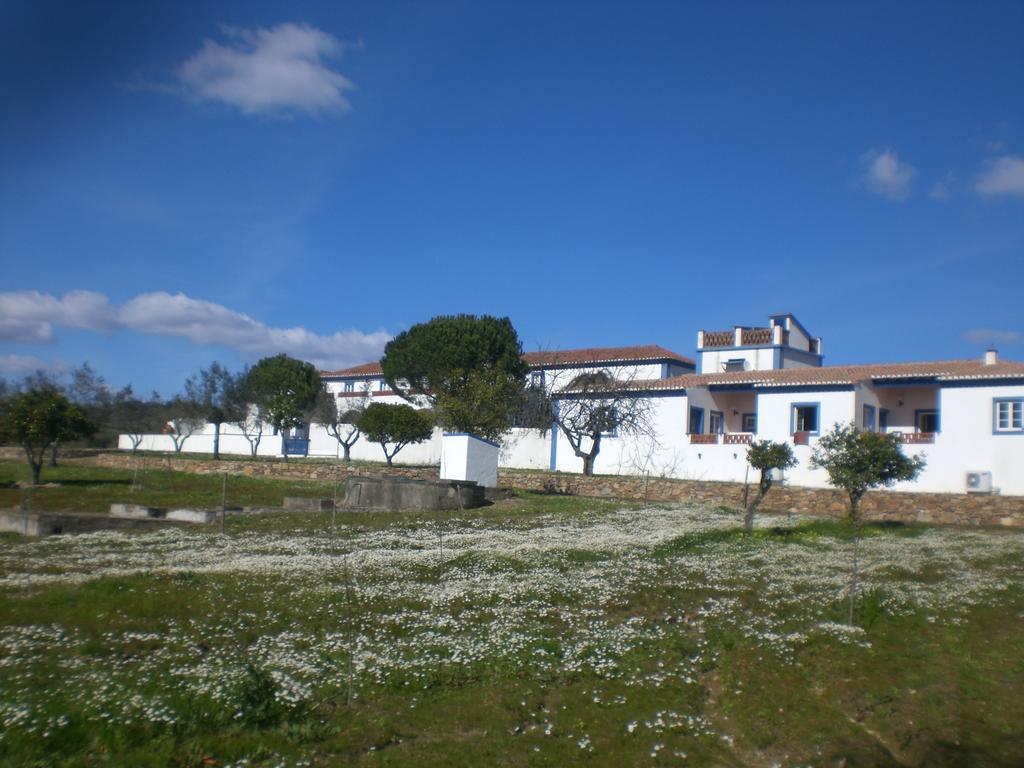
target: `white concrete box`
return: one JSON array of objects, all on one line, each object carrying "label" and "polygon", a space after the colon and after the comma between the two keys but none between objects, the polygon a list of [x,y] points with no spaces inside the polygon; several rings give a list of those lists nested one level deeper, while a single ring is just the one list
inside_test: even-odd
[{"label": "white concrete box", "polygon": [[497,473],[500,445],[466,433],[445,433],[442,438],[440,476],[441,480],[473,481],[483,487],[497,487]]}]

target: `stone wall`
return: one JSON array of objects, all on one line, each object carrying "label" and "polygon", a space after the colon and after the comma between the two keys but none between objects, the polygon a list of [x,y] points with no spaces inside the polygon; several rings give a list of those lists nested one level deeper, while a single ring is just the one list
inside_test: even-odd
[{"label": "stone wall", "polygon": [[[592,497],[658,502],[671,501],[738,507],[742,506],[743,484],[607,475],[589,477],[573,474],[501,469],[498,480],[499,487]],[[1024,527],[1024,497],[972,494],[950,494],[875,491],[867,493],[861,503],[865,519],[968,525]],[[73,461],[112,468],[133,469],[145,460],[149,468],[208,474],[224,474],[330,481],[336,478],[339,464],[308,461],[208,460],[135,456],[125,453],[107,453]],[[838,517],[846,513],[848,501],[844,493],[827,489],[788,486],[772,488],[762,505],[762,511]],[[393,467],[366,465],[340,465],[341,477],[385,474],[415,479],[438,480],[438,467]]]},{"label": "stone wall", "polygon": [[[499,473],[499,485],[550,493],[562,493],[581,496],[653,501],[672,501],[742,507],[743,485],[738,483],[697,481],[610,475],[588,477],[570,474],[512,471]],[[865,519],[964,525],[1024,527],[1024,497],[975,494],[910,493],[886,491],[870,491],[861,501],[861,510]],[[849,498],[841,491],[790,486],[771,488],[761,507],[762,511],[837,517],[846,515]],[[756,493],[756,485],[751,485],[750,493]]]}]

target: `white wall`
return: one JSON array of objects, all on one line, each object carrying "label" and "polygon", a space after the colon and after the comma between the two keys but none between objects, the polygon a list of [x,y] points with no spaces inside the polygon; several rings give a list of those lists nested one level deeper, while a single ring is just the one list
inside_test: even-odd
[{"label": "white wall", "polygon": [[746,361],[746,370],[770,370],[774,368],[774,361],[775,349],[770,347],[765,348],[715,349],[699,352],[699,373],[720,373],[724,371],[726,361],[734,359],[742,359]]},{"label": "white wall", "polygon": [[[1005,495],[1024,495],[1024,434],[993,434],[993,399],[999,397],[1024,397],[1024,385],[944,387],[938,393],[923,387],[791,392],[763,390],[756,394],[757,438],[791,443],[791,411],[793,403],[819,403],[819,432],[827,432],[835,424],[859,420],[863,403],[890,408],[890,428],[913,432],[913,410],[938,405],[942,428],[933,444],[905,445],[907,455],[926,455],[927,467],[917,482],[900,484],[895,490],[964,493],[966,471],[991,471],[994,485]],[[690,479],[743,481],[746,468],[745,445],[691,444],[686,431],[690,403],[705,407],[705,432],[710,408],[726,412],[727,431],[732,431],[731,409],[745,410],[743,397],[749,402],[752,394],[737,392],[723,393],[694,388],[690,393],[671,392],[649,399],[656,439],[627,437],[604,438],[594,469],[598,474],[645,474]],[[548,469],[553,438],[556,442],[556,469],[565,472],[582,472],[582,460],[576,457],[563,434],[516,429],[503,441],[499,457],[501,467]],[[811,437],[812,446],[792,446],[800,464],[788,473],[787,481],[797,486],[827,487],[825,471],[809,469],[810,454],[816,438]],[[397,463],[439,465],[441,454],[441,431],[436,429],[430,441],[406,447],[396,458]],[[338,443],[318,424],[310,429],[310,456],[338,456]],[[221,437],[221,453],[248,455],[249,446],[237,429],[225,424]],[[185,442],[184,453],[212,453],[212,424]],[[379,461],[384,459],[380,446],[361,438],[352,449],[353,459]],[[172,441],[167,435],[149,435],[143,440],[142,450],[173,451]],[[260,456],[280,455],[281,440],[267,429],[260,446]],[[130,440],[122,434],[118,447],[129,450]],[[901,398],[905,402],[902,408],[894,404]]]}]

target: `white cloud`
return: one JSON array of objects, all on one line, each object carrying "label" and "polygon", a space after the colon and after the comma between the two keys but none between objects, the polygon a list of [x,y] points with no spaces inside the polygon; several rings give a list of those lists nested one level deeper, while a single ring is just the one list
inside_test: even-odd
[{"label": "white cloud", "polygon": [[263,113],[277,114],[295,112],[310,114],[346,111],[351,107],[344,93],[356,87],[350,80],[330,66],[326,61],[341,54],[344,45],[334,36],[306,24],[286,23],[270,28],[246,29],[222,26],[226,39],[223,43],[207,39],[199,50],[184,61],[178,69],[177,75],[186,93],[197,100],[222,102],[248,115]]},{"label": "white cloud", "polygon": [[986,197],[1007,196],[1024,197],[1024,157],[1017,155],[1006,155],[1001,157],[985,161],[981,172],[976,179],[975,189],[978,194]]},{"label": "white cloud", "polygon": [[8,354],[0,356],[0,376],[21,376],[40,371],[63,371],[66,366],[62,363],[54,363],[45,361],[38,357],[29,355]]},{"label": "white cloud", "polygon": [[99,293],[87,291],[71,291],[61,299],[34,291],[0,293],[0,340],[36,343],[46,343],[53,340],[53,325],[109,332],[117,327],[115,313],[106,296]]},{"label": "white cloud", "polygon": [[1024,335],[1017,331],[997,330],[985,328],[978,328],[969,330],[963,333],[964,339],[970,342],[978,344],[991,344],[995,343],[1016,344],[1024,341]]},{"label": "white cloud", "polygon": [[329,335],[321,335],[301,327],[285,328],[270,327],[249,316],[216,303],[192,298],[180,293],[153,292],[137,295],[117,310],[103,294],[80,291],[66,294],[62,299],[32,291],[0,294],[0,338],[24,342],[48,342],[54,340],[53,327],[58,325],[109,332],[118,329],[130,330],[149,335],[180,337],[197,344],[229,347],[252,359],[281,352],[309,361],[321,368],[341,368],[379,358],[390,335],[382,330],[367,334],[356,330],[339,331]]},{"label": "white cloud", "polygon": [[869,191],[884,198],[895,201],[903,201],[909,197],[913,180],[917,172],[911,165],[900,161],[897,153],[890,148],[881,149],[873,148],[862,154],[860,160],[864,170],[861,180]]}]

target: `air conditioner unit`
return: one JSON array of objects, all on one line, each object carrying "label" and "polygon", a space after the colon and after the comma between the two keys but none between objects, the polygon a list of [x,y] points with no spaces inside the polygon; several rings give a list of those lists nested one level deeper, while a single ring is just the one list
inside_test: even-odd
[{"label": "air conditioner unit", "polygon": [[969,471],[966,475],[966,491],[969,493],[992,493],[992,473],[987,471]]}]

